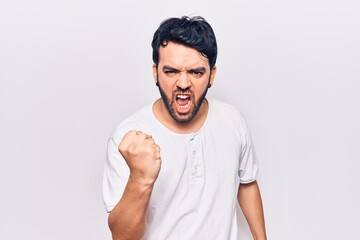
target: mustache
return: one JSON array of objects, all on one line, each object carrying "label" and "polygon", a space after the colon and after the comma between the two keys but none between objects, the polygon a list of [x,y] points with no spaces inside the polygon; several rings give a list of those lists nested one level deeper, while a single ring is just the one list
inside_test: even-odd
[{"label": "mustache", "polygon": [[194,98],[195,96],[193,91],[189,90],[176,90],[172,92],[172,97],[175,98],[176,98],[177,95],[181,95],[182,94],[186,95],[190,95],[191,98]]},{"label": "mustache", "polygon": [[193,93],[194,92],[189,89],[191,88],[183,89],[180,88],[178,89],[174,91],[173,90],[173,94],[191,94],[192,96]]}]

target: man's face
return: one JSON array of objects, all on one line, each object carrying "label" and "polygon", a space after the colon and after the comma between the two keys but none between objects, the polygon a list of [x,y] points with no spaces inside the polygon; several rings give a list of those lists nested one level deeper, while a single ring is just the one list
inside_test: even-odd
[{"label": "man's face", "polygon": [[212,86],[216,70],[214,66],[211,72],[208,59],[195,49],[188,47],[184,45],[172,42],[168,42],[167,46],[159,48],[159,59],[158,68],[154,63],[153,67],[154,77],[159,87],[159,90],[166,108],[174,120],[179,123],[185,123],[189,122],[194,118],[201,107],[207,91],[209,82]]}]

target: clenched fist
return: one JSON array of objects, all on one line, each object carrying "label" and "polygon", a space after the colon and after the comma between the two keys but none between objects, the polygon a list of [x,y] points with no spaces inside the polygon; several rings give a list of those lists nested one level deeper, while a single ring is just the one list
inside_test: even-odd
[{"label": "clenched fist", "polygon": [[161,163],[160,148],[155,142],[152,136],[146,134],[139,131],[132,130],[127,133],[124,137],[120,143],[118,148],[120,153],[121,153],[130,169],[130,177],[134,180],[140,183],[145,184],[153,184],[156,180],[158,176],[160,169]]}]

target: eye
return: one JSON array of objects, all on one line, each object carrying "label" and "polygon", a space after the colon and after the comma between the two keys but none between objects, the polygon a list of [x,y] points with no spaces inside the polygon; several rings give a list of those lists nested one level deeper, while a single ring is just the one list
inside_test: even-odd
[{"label": "eye", "polygon": [[192,75],[198,77],[200,77],[204,75],[204,71],[195,70],[191,70],[190,73]]},{"label": "eye", "polygon": [[177,70],[167,69],[164,70],[165,75],[169,76],[170,77],[174,76],[179,72]]}]

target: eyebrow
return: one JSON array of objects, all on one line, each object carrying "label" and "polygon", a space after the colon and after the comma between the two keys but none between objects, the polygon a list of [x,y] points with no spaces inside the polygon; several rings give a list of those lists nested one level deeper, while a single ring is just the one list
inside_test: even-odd
[{"label": "eyebrow", "polygon": [[188,71],[201,72],[206,72],[206,68],[204,67],[197,67],[199,68],[191,69]]},{"label": "eyebrow", "polygon": [[[188,72],[191,71],[202,72],[206,72],[206,68],[204,67],[197,67],[199,68],[189,69]],[[165,70],[178,71],[179,71],[179,70],[173,67],[165,65],[164,67],[163,65],[163,71]]]},{"label": "eyebrow", "polygon": [[167,66],[163,66],[163,71],[167,70],[176,71],[180,71],[177,69],[172,67],[165,65]]}]

